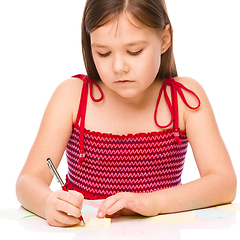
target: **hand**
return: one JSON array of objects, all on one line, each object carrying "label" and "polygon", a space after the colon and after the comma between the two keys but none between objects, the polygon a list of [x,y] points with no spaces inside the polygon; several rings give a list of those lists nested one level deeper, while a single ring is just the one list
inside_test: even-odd
[{"label": "hand", "polygon": [[80,220],[78,219],[81,215],[81,210],[83,202],[84,196],[80,193],[75,191],[71,191],[67,192],[62,190],[57,190],[59,191],[54,192],[48,199],[46,203],[45,213],[46,219],[49,225],[57,227],[66,227],[75,225],[80,223]]},{"label": "hand", "polygon": [[159,214],[158,209],[154,203],[154,198],[152,193],[135,193],[123,192],[112,196],[103,201],[103,202],[99,208],[97,215],[98,218],[111,217],[116,217],[122,215],[134,215],[139,214],[145,216],[155,216]]}]

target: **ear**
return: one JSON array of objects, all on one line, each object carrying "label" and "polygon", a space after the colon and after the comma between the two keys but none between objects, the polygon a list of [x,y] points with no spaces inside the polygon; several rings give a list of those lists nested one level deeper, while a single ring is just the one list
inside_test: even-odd
[{"label": "ear", "polygon": [[172,36],[171,31],[169,23],[168,26],[167,24],[162,32],[161,37],[162,44],[161,49],[161,54],[165,53],[168,49],[170,46],[172,42]]}]

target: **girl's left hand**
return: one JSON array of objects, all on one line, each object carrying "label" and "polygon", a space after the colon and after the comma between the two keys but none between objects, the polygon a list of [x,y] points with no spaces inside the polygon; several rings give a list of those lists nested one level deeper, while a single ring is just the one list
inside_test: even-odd
[{"label": "girl's left hand", "polygon": [[98,218],[111,217],[117,217],[123,215],[134,215],[139,214],[145,216],[155,216],[159,214],[158,208],[154,203],[154,198],[151,193],[136,193],[122,192],[115,195],[111,196],[105,200],[103,202],[99,208],[97,215]]}]

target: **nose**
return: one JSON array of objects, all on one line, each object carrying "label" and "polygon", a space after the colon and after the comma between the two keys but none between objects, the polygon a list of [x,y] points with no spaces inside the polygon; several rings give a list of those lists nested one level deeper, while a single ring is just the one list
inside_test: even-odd
[{"label": "nose", "polygon": [[127,72],[129,71],[129,67],[126,60],[127,59],[123,59],[125,58],[119,54],[118,54],[114,57],[113,64],[113,71],[116,73],[122,73]]}]

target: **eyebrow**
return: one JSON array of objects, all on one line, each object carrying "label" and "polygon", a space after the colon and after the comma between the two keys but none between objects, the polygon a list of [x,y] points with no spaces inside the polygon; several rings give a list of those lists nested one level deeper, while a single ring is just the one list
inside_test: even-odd
[{"label": "eyebrow", "polygon": [[[127,46],[133,46],[142,44],[146,44],[147,42],[148,41],[141,40],[139,41],[130,42],[124,45]],[[108,48],[108,46],[95,43],[92,43],[91,45],[92,47],[103,48]]]}]

